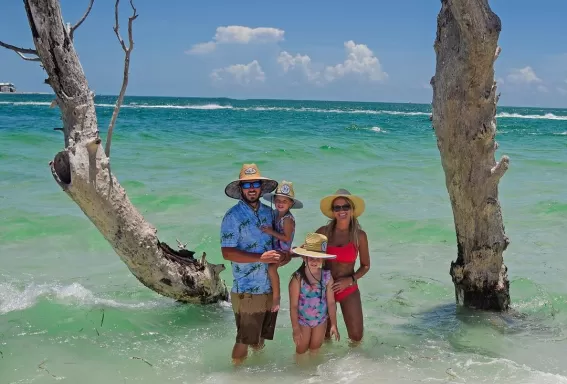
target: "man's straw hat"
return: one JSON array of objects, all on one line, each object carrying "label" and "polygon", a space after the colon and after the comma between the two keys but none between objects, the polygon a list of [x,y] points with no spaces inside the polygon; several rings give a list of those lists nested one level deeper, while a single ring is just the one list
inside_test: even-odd
[{"label": "man's straw hat", "polygon": [[264,177],[262,177],[259,169],[256,164],[252,163],[253,164],[243,164],[238,179],[231,182],[226,186],[225,190],[225,194],[229,197],[236,199],[241,199],[241,191],[240,182],[253,181],[260,180],[262,183],[260,195],[272,192],[277,188],[278,184],[275,180]]},{"label": "man's straw hat", "polygon": [[292,181],[290,182],[283,180],[278,186],[275,192],[271,193],[264,194],[263,197],[266,201],[272,202],[275,196],[281,196],[289,198],[293,201],[292,209],[299,209],[303,208],[303,203],[295,198],[295,194]]}]

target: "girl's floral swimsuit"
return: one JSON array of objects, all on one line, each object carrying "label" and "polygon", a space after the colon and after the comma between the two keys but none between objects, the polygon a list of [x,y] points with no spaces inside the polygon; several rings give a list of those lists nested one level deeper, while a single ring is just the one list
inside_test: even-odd
[{"label": "girl's floral swimsuit", "polygon": [[328,317],[328,312],[326,296],[327,283],[330,281],[331,275],[329,270],[322,270],[322,281],[312,285],[302,279],[298,272],[296,275],[300,280],[300,291],[298,305],[298,321],[301,326],[305,326],[313,328],[325,322]]}]

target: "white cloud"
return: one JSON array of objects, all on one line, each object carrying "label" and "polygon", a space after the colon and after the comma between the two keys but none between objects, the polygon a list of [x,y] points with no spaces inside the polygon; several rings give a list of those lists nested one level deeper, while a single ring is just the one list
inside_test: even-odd
[{"label": "white cloud", "polygon": [[232,82],[241,85],[248,85],[255,82],[264,82],[266,78],[265,74],[257,60],[255,60],[247,64],[237,64],[222,68],[213,70],[210,75],[211,79],[216,83],[227,82]]},{"label": "white cloud", "polygon": [[497,85],[503,85],[505,82],[503,78],[497,78],[496,81]]},{"label": "white cloud", "polygon": [[539,85],[537,88],[538,91],[543,93],[547,93],[548,92],[548,88],[547,87],[543,85]]},{"label": "white cloud", "polygon": [[507,77],[507,80],[512,83],[519,84],[524,84],[541,83],[542,81],[536,74],[530,66],[525,67],[520,69],[512,69]]},{"label": "white cloud", "polygon": [[355,44],[352,40],[344,43],[345,48],[347,52],[347,57],[344,62],[333,66],[327,66],[322,72],[313,69],[310,56],[297,54],[293,56],[289,53],[285,51],[281,52],[277,60],[285,73],[295,70],[301,71],[309,82],[320,85],[331,82],[351,74],[358,75],[373,81],[382,81],[388,78],[387,73],[382,70],[379,60],[367,46],[363,44]]},{"label": "white cloud", "polygon": [[284,72],[287,73],[294,70],[298,70],[303,73],[309,82],[318,83],[320,78],[320,73],[312,69],[311,64],[311,60],[310,56],[297,54],[294,56],[283,50],[278,57],[277,62],[281,65]]},{"label": "white cloud", "polygon": [[206,54],[211,52],[215,50],[216,48],[216,43],[212,42],[205,42],[207,43],[202,43],[196,44],[186,53],[195,54]]},{"label": "white cloud", "polygon": [[277,28],[265,27],[253,28],[242,26],[222,26],[217,28],[212,41],[196,44],[189,50],[185,53],[192,54],[206,54],[215,50],[218,44],[237,44],[260,43],[275,43],[283,40],[285,31]]},{"label": "white cloud", "polygon": [[356,74],[364,76],[373,81],[382,81],[388,78],[387,73],[382,71],[381,65],[378,59],[368,47],[364,44],[356,44],[351,40],[344,43],[345,48],[347,52],[347,59],[342,63],[325,69],[324,77],[328,81],[332,81],[350,74]]},{"label": "white cloud", "polygon": [[567,95],[567,89],[560,87],[558,87],[556,88],[558,92],[562,95]]}]

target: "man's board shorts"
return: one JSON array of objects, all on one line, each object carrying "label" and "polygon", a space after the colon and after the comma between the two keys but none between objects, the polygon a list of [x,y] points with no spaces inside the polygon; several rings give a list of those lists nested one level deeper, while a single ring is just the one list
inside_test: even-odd
[{"label": "man's board shorts", "polygon": [[266,294],[237,293],[231,292],[231,299],[232,306],[235,317],[237,330],[236,343],[250,345],[258,345],[262,343],[262,339],[273,340],[277,316],[277,312],[271,312],[272,302],[273,298],[271,293]]}]

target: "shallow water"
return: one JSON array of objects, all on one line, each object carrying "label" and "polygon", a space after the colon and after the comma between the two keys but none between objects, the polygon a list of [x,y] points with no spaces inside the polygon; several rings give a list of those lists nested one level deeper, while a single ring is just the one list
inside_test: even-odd
[{"label": "shallow water", "polygon": [[[369,235],[372,269],[359,283],[362,291],[366,333],[362,346],[349,348],[344,324],[338,322],[343,341],[326,344],[318,357],[298,365],[294,360],[287,297],[283,298],[275,339],[238,369],[232,366],[229,357],[235,334],[231,307],[226,303],[203,307],[177,304],[141,286],[90,222],[52,180],[47,163],[63,145],[58,112],[49,108],[50,96],[0,95],[0,383],[130,383],[257,383],[275,379],[283,383],[359,382],[567,383],[567,293],[565,253],[567,246],[567,110],[504,108],[498,109],[498,155],[509,154],[512,163],[499,188],[507,236],[512,240],[504,258],[509,270],[513,312],[507,315],[456,310],[448,265],[457,256],[452,216],[434,135],[430,125],[428,105],[400,104],[130,97],[120,115],[113,140],[113,169],[135,205],[158,228],[161,239],[173,245],[177,237],[198,252],[206,251],[211,262],[222,262],[219,247],[219,225],[224,212],[234,203],[223,194],[224,186],[237,175],[242,162],[256,162],[266,176],[291,180],[306,209],[297,212],[297,239],[326,222],[318,209],[318,199],[342,186],[366,198],[367,209],[360,222]],[[97,97],[100,127],[106,127],[112,111],[113,98]],[[298,265],[290,263],[281,273],[283,283]],[[231,285],[229,268],[222,276]]]}]

